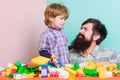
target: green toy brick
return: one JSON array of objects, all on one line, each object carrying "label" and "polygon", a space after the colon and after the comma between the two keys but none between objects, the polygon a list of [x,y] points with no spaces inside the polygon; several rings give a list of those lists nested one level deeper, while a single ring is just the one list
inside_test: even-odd
[{"label": "green toy brick", "polygon": [[14,64],[18,67],[22,66],[21,65],[21,62],[19,61],[18,61]]},{"label": "green toy brick", "polygon": [[90,69],[84,68],[83,72],[87,75],[85,76],[97,76],[98,74],[97,70],[96,69],[96,68],[92,70]]},{"label": "green toy brick", "polygon": [[11,78],[15,77],[14,76],[11,72],[8,77]]},{"label": "green toy brick", "polygon": [[76,70],[80,68],[79,63],[77,62],[75,63],[74,64],[74,70]]},{"label": "green toy brick", "polygon": [[24,70],[25,66],[20,66],[17,71],[18,74],[22,74]]},{"label": "green toy brick", "polygon": [[117,67],[120,71],[120,64],[117,64]]}]

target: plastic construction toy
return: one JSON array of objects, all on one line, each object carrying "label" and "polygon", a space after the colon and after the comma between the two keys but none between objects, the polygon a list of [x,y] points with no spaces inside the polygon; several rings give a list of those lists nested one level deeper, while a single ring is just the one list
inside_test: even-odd
[{"label": "plastic construction toy", "polygon": [[50,59],[42,56],[38,56],[34,58],[31,60],[31,63],[40,65],[43,64],[47,64],[48,62],[49,60],[50,62]]},{"label": "plastic construction toy", "polygon": [[75,71],[67,67],[64,67],[64,71],[65,69],[68,73],[69,71],[69,80],[75,80],[75,79],[77,72],[78,71]]},{"label": "plastic construction toy", "polygon": [[75,63],[74,63],[73,67],[71,69],[76,71],[77,70],[80,68],[79,63],[77,62]]},{"label": "plastic construction toy", "polygon": [[56,59],[55,55],[52,55],[51,58],[51,60],[47,63],[57,68],[62,67],[64,65],[62,64],[60,59]]},{"label": "plastic construction toy", "polygon": [[50,77],[49,71],[49,67],[46,65],[42,65],[39,67],[39,71],[40,69],[39,77],[44,78]]},{"label": "plastic construction toy", "polygon": [[117,67],[120,71],[120,64],[117,64]]},{"label": "plastic construction toy", "polygon": [[34,72],[35,73],[39,71],[39,65],[35,64],[31,64],[33,63],[29,64],[26,64],[26,65],[27,68],[25,68],[29,70],[29,72]]},{"label": "plastic construction toy", "polygon": [[92,77],[97,76],[98,76],[98,72],[97,72],[96,68],[92,70],[93,69],[84,68],[83,72],[87,75],[85,76],[94,76]]}]

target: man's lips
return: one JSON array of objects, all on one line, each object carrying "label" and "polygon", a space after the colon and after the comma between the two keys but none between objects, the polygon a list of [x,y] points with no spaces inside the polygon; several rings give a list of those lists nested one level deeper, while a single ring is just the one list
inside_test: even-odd
[{"label": "man's lips", "polygon": [[85,37],[81,34],[79,34],[78,37],[79,38],[83,39]]}]

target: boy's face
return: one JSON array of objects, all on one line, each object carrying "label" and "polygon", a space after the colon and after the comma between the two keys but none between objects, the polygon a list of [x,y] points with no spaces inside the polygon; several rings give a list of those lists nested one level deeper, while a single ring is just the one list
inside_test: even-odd
[{"label": "boy's face", "polygon": [[65,20],[64,15],[59,15],[54,18],[50,18],[51,24],[52,27],[57,29],[58,30],[62,29],[65,23]]}]

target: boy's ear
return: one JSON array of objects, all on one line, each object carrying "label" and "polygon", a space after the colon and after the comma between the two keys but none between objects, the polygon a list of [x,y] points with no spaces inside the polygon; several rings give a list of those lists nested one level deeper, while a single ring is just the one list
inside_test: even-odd
[{"label": "boy's ear", "polygon": [[49,20],[52,21],[53,21],[54,18],[53,17],[49,17]]}]

